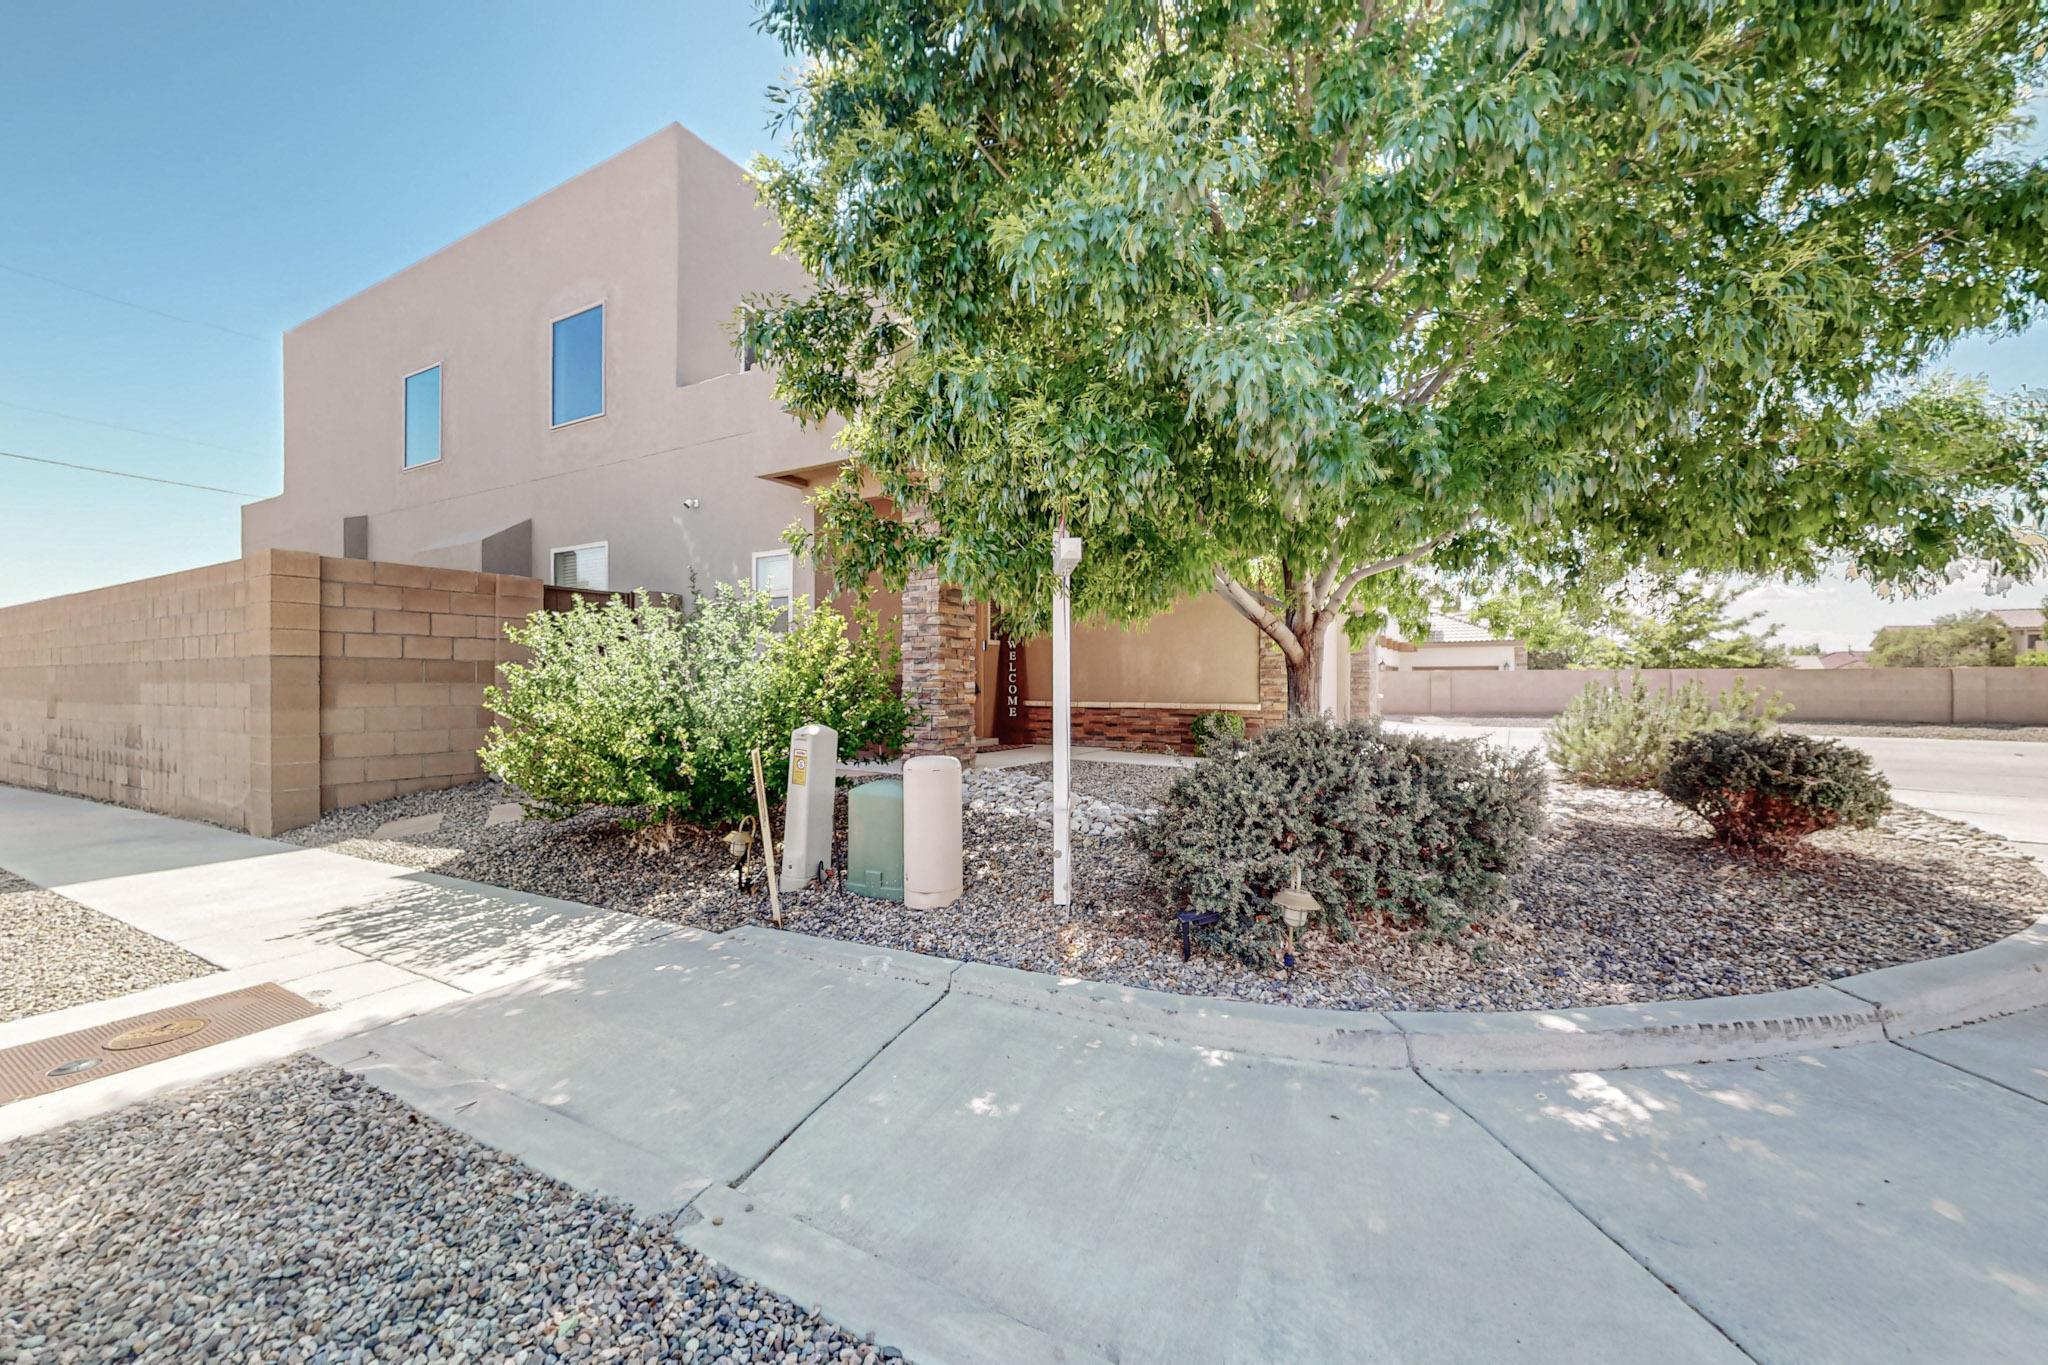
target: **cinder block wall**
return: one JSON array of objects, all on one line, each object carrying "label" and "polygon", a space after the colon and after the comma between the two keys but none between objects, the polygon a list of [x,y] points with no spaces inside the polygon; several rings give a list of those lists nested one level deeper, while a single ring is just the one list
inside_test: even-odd
[{"label": "cinder block wall", "polygon": [[325,809],[471,780],[481,774],[475,755],[488,721],[480,700],[499,660],[514,655],[502,626],[541,608],[541,585],[536,579],[327,558],[304,552],[271,550],[237,561],[0,610],[0,781],[272,834],[312,822]]},{"label": "cinder block wall", "polygon": [[108,588],[0,609],[0,781],[177,815],[240,825],[248,802],[251,760],[250,691],[255,673],[249,653],[250,576],[240,560]]},{"label": "cinder block wall", "polygon": [[319,628],[320,670],[319,709],[320,809],[333,809],[476,780],[482,773],[476,754],[491,719],[480,700],[500,661],[514,657],[503,628],[542,607],[542,584],[534,578],[325,557],[320,563]]}]

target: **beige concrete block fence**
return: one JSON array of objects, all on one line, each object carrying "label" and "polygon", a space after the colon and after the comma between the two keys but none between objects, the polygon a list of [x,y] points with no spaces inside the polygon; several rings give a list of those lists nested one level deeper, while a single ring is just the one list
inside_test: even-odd
[{"label": "beige concrete block fence", "polygon": [[480,699],[499,662],[514,655],[502,627],[542,607],[538,579],[326,557],[272,549],[240,560],[0,610],[0,781],[233,826],[264,836],[312,822],[324,810],[472,780],[481,774],[475,751],[489,722]]},{"label": "beige concrete block fence", "polygon": [[[1696,679],[1711,692],[1728,688],[1738,676],[1752,689],[1777,693],[1791,707],[1790,716],[1810,722],[1956,724],[2048,724],[2048,669],[1996,668],[1828,670],[1643,669],[1640,676],[1651,691],[1669,693]],[[1382,711],[1394,716],[1552,716],[1589,685],[1629,678],[1628,672],[1556,670],[1486,671],[1420,670],[1381,673]]]}]

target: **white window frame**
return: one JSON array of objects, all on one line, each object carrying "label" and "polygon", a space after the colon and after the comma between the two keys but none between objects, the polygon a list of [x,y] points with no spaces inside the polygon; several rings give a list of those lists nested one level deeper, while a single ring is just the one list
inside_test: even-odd
[{"label": "white window frame", "polygon": [[[550,348],[549,357],[549,379],[550,430],[557,430],[600,419],[607,415],[609,396],[608,372],[609,358],[608,331],[608,301],[601,299],[570,309],[548,320]],[[599,410],[594,413],[562,422],[554,422],[553,415],[555,406],[554,383],[554,366],[555,326],[560,322],[594,310],[605,310],[605,315],[600,322]]]},{"label": "white window frame", "polygon": [[759,584],[759,565],[762,560],[774,558],[787,558],[790,565],[790,589],[785,609],[793,605],[798,595],[796,587],[796,561],[793,551],[786,549],[752,552],[750,568],[750,587],[757,593],[761,591]]},{"label": "white window frame", "polygon": [[551,548],[549,552],[549,585],[557,587],[569,587],[577,585],[567,585],[554,582],[553,576],[555,571],[556,556],[565,552],[579,552],[595,549],[604,549],[606,556],[606,583],[583,590],[594,591],[611,591],[609,584],[609,541],[599,541]]},{"label": "white window frame", "polygon": [[[410,472],[430,468],[441,463],[445,456],[445,434],[446,378],[444,362],[437,360],[401,376],[400,432],[401,472]],[[434,370],[442,371],[437,404],[437,448],[439,452],[433,460],[411,463],[407,462],[406,440],[408,435],[407,389],[410,379]]]}]

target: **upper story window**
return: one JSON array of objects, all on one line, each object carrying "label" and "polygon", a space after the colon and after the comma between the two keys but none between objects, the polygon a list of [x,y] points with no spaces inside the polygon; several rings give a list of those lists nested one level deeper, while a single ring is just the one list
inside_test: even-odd
[{"label": "upper story window", "polygon": [[603,359],[603,305],[597,305],[554,322],[552,330],[552,425],[559,426],[601,415],[604,410]]},{"label": "upper story window", "polygon": [[552,580],[555,586],[602,590],[608,588],[608,543],[601,542],[579,546],[556,549],[551,552]]},{"label": "upper story window", "polygon": [[403,466],[408,469],[438,461],[442,456],[441,370],[438,365],[407,376],[404,381],[404,413]]}]

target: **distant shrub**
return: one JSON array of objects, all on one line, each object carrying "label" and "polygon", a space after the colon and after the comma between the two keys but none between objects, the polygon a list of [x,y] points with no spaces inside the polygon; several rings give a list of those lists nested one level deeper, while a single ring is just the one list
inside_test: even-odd
[{"label": "distant shrub", "polygon": [[2015,665],[2023,667],[2048,667],[2048,649],[2041,649],[2018,653],[2015,658]]},{"label": "distant shrub", "polygon": [[1248,731],[1243,714],[1219,710],[1212,710],[1197,716],[1190,726],[1194,740],[1205,749],[1214,742],[1234,743],[1243,739]]},{"label": "distant shrub", "polygon": [[1588,786],[1646,788],[1656,785],[1673,745],[1689,735],[1711,729],[1766,732],[1788,708],[1776,695],[1749,689],[1738,676],[1727,690],[1710,695],[1696,679],[1669,695],[1650,692],[1638,673],[1625,683],[1591,685],[1570,702],[1550,726],[1545,742],[1550,759],[1569,777]]},{"label": "distant shrub", "polygon": [[750,748],[761,747],[771,800],[782,795],[790,731],[805,724],[824,723],[838,731],[841,754],[901,749],[911,714],[896,692],[894,662],[871,622],[853,638],[838,613],[800,601],[787,610],[746,586],[723,585],[685,612],[679,599],[641,593],[639,607],[616,595],[603,602],[580,601],[567,612],[539,612],[506,633],[532,653],[529,662],[501,665],[499,683],[486,690],[485,704],[500,716],[479,754],[488,770],[525,791],[536,814],[558,817],[589,806],[632,807],[644,824],[666,821],[706,824],[734,821],[753,811]]},{"label": "distant shrub", "polygon": [[1890,805],[1889,785],[1863,752],[1830,739],[1783,732],[1761,734],[1740,730],[1711,730],[1687,737],[1675,745],[1659,785],[1665,796],[1706,818],[1720,843],[1763,851],[1781,851],[1813,833],[1835,827],[1870,828]]},{"label": "distant shrub", "polygon": [[1254,962],[1269,960],[1283,933],[1268,898],[1289,884],[1294,868],[1323,908],[1311,925],[1346,939],[1380,918],[1434,937],[1447,937],[1507,906],[1509,878],[1526,862],[1541,824],[1546,781],[1539,759],[1480,744],[1393,732],[1365,719],[1338,726],[1323,717],[1304,717],[1264,728],[1233,752],[1218,749],[1169,787],[1157,818],[1132,830],[1173,910],[1192,909],[1220,916],[1204,939]]}]

